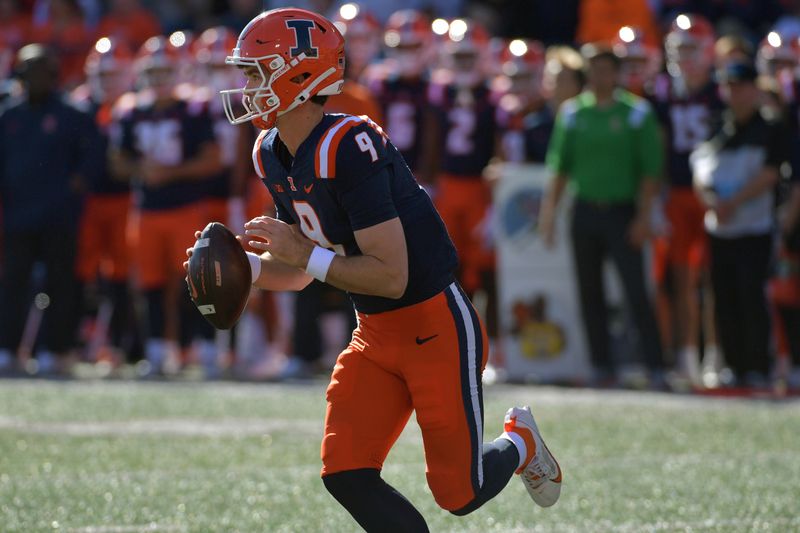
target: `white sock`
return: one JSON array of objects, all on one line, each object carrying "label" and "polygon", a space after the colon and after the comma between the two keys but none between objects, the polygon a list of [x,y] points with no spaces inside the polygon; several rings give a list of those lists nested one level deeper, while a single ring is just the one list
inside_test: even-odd
[{"label": "white sock", "polygon": [[524,440],[521,436],[516,433],[512,432],[503,432],[497,439],[505,439],[510,441],[514,444],[517,449],[519,457],[519,463],[518,468],[524,466],[527,455],[527,447]]}]

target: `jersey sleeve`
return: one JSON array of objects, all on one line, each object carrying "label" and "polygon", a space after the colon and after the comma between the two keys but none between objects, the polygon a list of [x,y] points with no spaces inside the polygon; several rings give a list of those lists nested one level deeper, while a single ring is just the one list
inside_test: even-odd
[{"label": "jersey sleeve", "polygon": [[640,127],[636,135],[638,146],[641,175],[648,178],[660,178],[663,172],[664,164],[664,145],[662,141],[658,121],[655,113],[649,105],[646,105],[642,112],[643,116]]},{"label": "jersey sleeve", "polygon": [[355,231],[379,224],[398,216],[392,196],[389,147],[388,141],[380,127],[368,119],[359,119],[346,123],[342,127],[347,129],[338,140],[335,154],[329,161],[335,160],[335,168],[328,168],[327,174]]},{"label": "jersey sleeve", "polygon": [[569,124],[573,119],[575,112],[571,107],[572,103],[567,103],[562,107],[557,116],[548,147],[546,158],[546,164],[549,169],[556,174],[564,174],[569,175],[571,164],[571,157],[569,128]]}]

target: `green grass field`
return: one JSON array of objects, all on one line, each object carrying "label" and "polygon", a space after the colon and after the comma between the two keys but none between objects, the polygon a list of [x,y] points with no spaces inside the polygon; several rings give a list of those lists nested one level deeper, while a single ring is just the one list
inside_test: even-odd
[{"label": "green grass field", "polygon": [[[325,403],[323,382],[294,385],[269,385],[0,380],[0,529],[2,533],[52,531],[83,532],[260,532],[267,531],[320,532],[356,531],[357,526],[327,493],[319,479],[319,447]],[[546,440],[562,464],[565,479],[560,502],[550,510],[535,507],[517,478],[494,500],[469,517],[456,518],[436,506],[426,486],[420,432],[412,420],[387,460],[384,477],[417,504],[433,531],[577,531],[719,531],[800,531],[800,402],[739,401],[643,393],[504,386],[486,387],[486,437],[493,438],[501,429],[503,412],[513,403],[531,403]]]}]

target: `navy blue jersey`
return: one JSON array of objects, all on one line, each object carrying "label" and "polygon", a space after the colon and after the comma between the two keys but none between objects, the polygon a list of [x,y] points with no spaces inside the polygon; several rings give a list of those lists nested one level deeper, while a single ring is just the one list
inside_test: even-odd
[{"label": "navy blue jersey", "polygon": [[103,154],[98,147],[98,135],[92,117],[55,95],[38,105],[32,105],[23,99],[7,102],[7,107],[0,111],[0,200],[3,205],[1,227],[8,232],[38,230],[56,226],[73,227],[79,218],[82,204],[81,186],[94,181],[97,170],[102,167]]},{"label": "navy blue jersey", "polygon": [[111,137],[113,133],[114,126],[112,122],[112,106],[108,104],[100,104],[88,96],[84,98],[76,98],[76,105],[82,110],[93,116],[99,133],[98,148],[101,162],[94,179],[88,185],[89,192],[94,195],[114,195],[125,194],[130,191],[130,185],[128,180],[115,179],[110,171],[110,165],[107,159]]},{"label": "navy blue jersey", "polygon": [[494,154],[496,125],[495,120],[496,110],[490,89],[483,84],[471,89],[460,89],[451,84],[434,84],[430,85],[429,100],[438,121],[442,139],[441,159],[439,163],[440,171],[452,175],[472,178],[480,176]]},{"label": "navy blue jersey", "polygon": [[689,163],[689,155],[699,144],[709,139],[715,128],[719,123],[724,104],[720,99],[717,85],[711,81],[700,91],[694,94],[689,94],[669,76],[664,75],[655,81],[650,99],[659,120],[664,129],[668,148],[668,153],[666,173],[670,185],[676,187],[692,187],[692,173]]},{"label": "navy blue jersey", "polygon": [[423,143],[424,131],[424,118],[426,113],[428,84],[425,79],[408,80],[392,75],[385,77],[376,77],[368,83],[370,91],[379,103],[383,112],[386,131],[412,171],[419,169]]},{"label": "navy blue jersey", "polygon": [[253,156],[257,171],[274,199],[279,219],[290,224],[298,224],[303,234],[320,245],[342,255],[361,255],[353,232],[399,217],[404,230],[408,255],[408,284],[404,295],[398,300],[350,293],[357,310],[367,314],[383,312],[415,304],[438,294],[454,280],[454,270],[457,264],[456,253],[442,221],[428,196],[418,184],[396,148],[378,126],[368,118],[342,114],[326,114],[298,149],[293,160],[279,137],[277,128],[263,132],[256,141]]},{"label": "navy blue jersey", "polygon": [[[199,103],[182,100],[176,100],[166,108],[156,109],[150,102],[137,102],[133,105],[121,104],[119,123],[119,146],[126,153],[140,159],[150,159],[162,165],[179,165],[196,156],[204,144],[215,141],[213,123],[206,106]],[[144,210],[164,210],[188,205],[207,197],[210,180],[205,180],[184,180],[172,182],[158,187],[148,187],[137,180],[133,181],[137,191],[138,205]]]},{"label": "navy blue jersey", "polygon": [[213,132],[220,151],[221,160],[224,168],[218,175],[212,177],[209,184],[209,196],[218,199],[225,199],[231,197],[232,187],[232,174],[237,152],[237,147],[239,130],[237,126],[231,124],[225,115],[220,98],[213,98],[208,101],[209,113],[213,122]]},{"label": "navy blue jersey", "polygon": [[497,110],[497,123],[504,160],[516,163],[528,162],[537,163],[544,163],[550,138],[554,124],[554,117],[552,112],[546,105],[537,111],[525,112],[504,108],[502,98]]}]

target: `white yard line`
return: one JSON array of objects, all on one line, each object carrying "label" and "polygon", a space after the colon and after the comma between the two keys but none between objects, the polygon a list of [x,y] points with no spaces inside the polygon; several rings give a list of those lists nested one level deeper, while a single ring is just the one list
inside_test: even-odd
[{"label": "white yard line", "polygon": [[144,435],[198,436],[209,437],[236,437],[260,435],[278,431],[289,431],[305,434],[321,435],[323,427],[322,420],[256,419],[205,420],[193,419],[160,419],[123,421],[59,422],[32,422],[6,417],[0,417],[0,430],[12,430],[26,433],[74,436],[111,436]]},{"label": "white yard line", "polygon": [[155,523],[140,525],[99,525],[69,528],[64,531],[71,533],[143,533],[180,532],[187,531],[187,526],[169,525],[160,525]]}]

